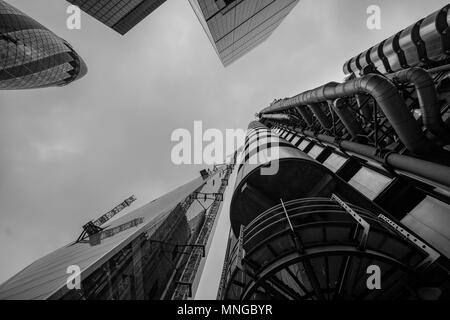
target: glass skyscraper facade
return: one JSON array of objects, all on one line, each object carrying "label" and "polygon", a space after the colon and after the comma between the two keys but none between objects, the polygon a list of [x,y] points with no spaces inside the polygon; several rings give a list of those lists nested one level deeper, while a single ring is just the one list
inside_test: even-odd
[{"label": "glass skyscraper facade", "polygon": [[0,0],[0,89],[23,89],[40,88],[54,86],[64,86],[84,76],[87,72],[86,65],[70,44],[19,10],[4,1]]},{"label": "glass skyscraper facade", "polygon": [[[222,63],[227,66],[238,59],[263,42],[268,38],[297,4],[300,0],[189,0],[190,3]],[[123,35],[125,34],[167,0],[161,0],[68,0],[72,4],[76,5],[82,10],[111,28]]]},{"label": "glass skyscraper facade", "polygon": [[[195,295],[211,242],[223,201],[223,197],[233,166],[221,166],[157,199],[106,224],[100,232],[79,239],[33,263],[0,286],[0,299],[16,299],[125,300],[191,299]],[[68,288],[67,283],[69,275],[66,269],[72,265],[80,268],[80,288]]]},{"label": "glass skyscraper facade", "polygon": [[266,40],[282,22],[290,12],[299,2],[299,0],[263,0],[259,1],[249,0],[189,0],[189,1],[215,50],[224,66],[228,66],[232,63]]},{"label": "glass skyscraper facade", "polygon": [[123,35],[129,31],[150,14],[167,0],[69,0],[67,1],[77,6],[82,10],[114,30]]}]

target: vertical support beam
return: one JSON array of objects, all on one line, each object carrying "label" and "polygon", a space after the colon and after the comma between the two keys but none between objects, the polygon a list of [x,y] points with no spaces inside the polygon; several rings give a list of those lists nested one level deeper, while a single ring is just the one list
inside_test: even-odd
[{"label": "vertical support beam", "polygon": [[133,260],[132,258],[134,276],[131,281],[134,281],[135,295],[135,300],[144,300],[144,284],[142,270],[142,254],[139,238],[138,238],[132,242],[132,254]]}]

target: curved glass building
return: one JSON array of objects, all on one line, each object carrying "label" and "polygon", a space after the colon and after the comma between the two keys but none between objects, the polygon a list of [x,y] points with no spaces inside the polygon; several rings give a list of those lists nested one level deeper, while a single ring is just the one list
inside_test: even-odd
[{"label": "curved glass building", "polygon": [[5,2],[0,0],[0,89],[27,89],[66,85],[84,76],[87,72],[87,66],[71,45],[37,22],[19,10]]}]

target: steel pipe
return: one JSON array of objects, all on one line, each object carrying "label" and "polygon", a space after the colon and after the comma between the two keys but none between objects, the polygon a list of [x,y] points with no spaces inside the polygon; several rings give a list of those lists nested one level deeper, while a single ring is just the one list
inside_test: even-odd
[{"label": "steel pipe", "polygon": [[431,151],[436,147],[425,136],[416,120],[415,120],[405,102],[392,82],[380,75],[371,74],[360,78],[352,79],[344,83],[340,84],[332,82],[318,88],[300,94],[289,99],[281,100],[262,111],[263,114],[277,112],[291,108],[293,106],[314,104],[347,96],[353,96],[357,94],[367,94],[372,96],[389,121],[399,137],[408,150],[417,154],[423,154]]},{"label": "steel pipe", "polygon": [[410,83],[414,85],[416,90],[422,114],[423,122],[426,128],[432,133],[446,142],[450,142],[450,129],[445,124],[442,119],[440,111],[440,107],[438,99],[438,95],[435,87],[433,79],[429,73],[421,68],[415,67],[407,70],[400,71],[391,76],[393,80],[402,83]]},{"label": "steel pipe", "polygon": [[450,10],[450,4],[447,5],[404,29],[395,36],[385,40],[369,49],[369,60],[361,57],[367,55],[366,51],[350,59],[344,64],[343,68],[344,74],[357,74],[363,70],[365,66],[373,64],[382,74],[394,72],[403,69],[424,64],[428,67],[438,64],[446,63],[450,53],[449,46]]},{"label": "steel pipe", "polygon": [[330,104],[337,115],[351,136],[355,139],[357,139],[359,134],[360,134],[364,131],[354,115],[354,111],[350,109],[345,99],[339,98],[334,101],[335,102]]},{"label": "steel pipe", "polygon": [[372,121],[373,117],[373,112],[370,107],[369,103],[370,97],[360,94],[356,94],[355,97],[355,99],[360,110],[364,117],[367,121]]},{"label": "steel pipe", "polygon": [[299,121],[299,120],[296,116],[292,115],[284,114],[262,114],[261,117],[263,119],[271,120],[286,121]]},{"label": "steel pipe", "polygon": [[[389,152],[383,157],[379,156],[377,149],[371,146],[345,140],[339,141],[333,137],[320,134],[316,136],[312,135],[307,135],[309,136],[323,142],[335,145],[337,147],[348,152],[351,152],[390,166],[395,169],[407,172],[437,183],[450,189],[450,168],[444,165],[439,164],[400,154],[393,152]],[[306,132],[301,132],[306,135]]]},{"label": "steel pipe", "polygon": [[313,118],[308,108],[305,106],[300,105],[300,106],[295,107],[303,119],[307,124],[309,127],[313,126]]},{"label": "steel pipe", "polygon": [[315,103],[313,104],[307,105],[309,108],[311,110],[318,120],[323,129],[328,130],[329,130],[332,128],[332,124],[329,119],[325,113],[322,109],[320,104],[319,103]]}]

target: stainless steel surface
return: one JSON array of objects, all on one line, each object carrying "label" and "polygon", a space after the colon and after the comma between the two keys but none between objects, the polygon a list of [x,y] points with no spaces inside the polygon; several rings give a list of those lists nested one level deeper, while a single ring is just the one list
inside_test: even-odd
[{"label": "stainless steel surface", "polygon": [[307,193],[331,177],[331,172],[309,156],[299,150],[287,141],[283,139],[258,122],[253,122],[250,127],[244,152],[239,163],[235,189],[230,210],[232,228],[236,236],[239,234],[240,226],[245,225],[260,213],[273,206],[272,201],[279,201],[280,197],[287,200],[293,199]]},{"label": "stainless steel surface", "polygon": [[[419,53],[418,44],[420,40],[419,30],[421,21],[414,24],[403,30],[400,34],[399,43],[400,47],[404,53],[407,65],[410,66],[415,66],[419,64],[422,58]],[[403,67],[392,68],[394,72],[399,70]]]},{"label": "stainless steel surface", "polygon": [[389,65],[392,70],[398,70],[405,66],[405,63],[403,53],[399,45],[399,39],[400,33],[397,33],[386,40],[383,47],[384,56],[387,58]]},{"label": "stainless steel surface", "polygon": [[83,60],[75,51],[68,42],[59,37],[51,31],[27,15],[4,1],[0,0],[0,90],[16,90],[64,86],[86,75],[87,67]]},{"label": "stainless steel surface", "polygon": [[[427,16],[422,23],[420,29],[420,36],[424,43],[425,49],[426,47],[427,58],[432,61],[438,61],[444,58],[447,58],[449,54],[450,44],[450,37],[449,33],[450,29],[450,23],[449,19],[450,13],[449,11],[450,5],[448,5],[441,10]],[[446,43],[446,47],[442,45]]]},{"label": "stainless steel surface", "polygon": [[423,69],[415,67],[410,69],[400,71],[392,75],[392,79],[393,79],[401,83],[410,83],[414,85],[418,97],[419,103],[422,113],[422,119],[425,126],[435,135],[447,143],[450,143],[450,130],[443,121],[442,119],[438,95],[433,79],[430,74]]},{"label": "stainless steel surface", "polygon": [[[371,64],[377,68],[377,70],[383,74],[390,73],[416,66],[425,66],[428,68],[436,67],[436,65],[448,63],[450,56],[450,23],[449,12],[450,4],[409,26],[400,32],[381,42],[370,49],[369,59],[365,58],[366,51],[348,60],[344,65],[343,69],[345,74],[349,74],[353,73],[358,75],[365,66]],[[359,63],[355,63],[355,59],[359,59]]]},{"label": "stainless steel surface", "polygon": [[359,134],[363,134],[363,130],[356,118],[354,110],[351,110],[346,100],[342,98],[339,98],[334,101],[334,103],[330,103],[337,115],[339,117],[343,124],[354,139],[357,139]]},{"label": "stainless steel surface", "polygon": [[346,96],[352,96],[363,93],[370,95],[375,99],[392,126],[407,149],[414,153],[423,154],[436,148],[427,138],[426,138],[417,122],[411,114],[405,102],[399,94],[397,89],[390,81],[383,77],[378,75],[370,75],[350,80],[344,83],[338,84],[332,82],[312,90],[302,93],[291,98],[281,100],[260,112],[261,114],[279,112],[300,105],[310,105],[316,103],[332,100]]}]

